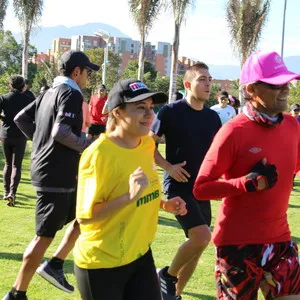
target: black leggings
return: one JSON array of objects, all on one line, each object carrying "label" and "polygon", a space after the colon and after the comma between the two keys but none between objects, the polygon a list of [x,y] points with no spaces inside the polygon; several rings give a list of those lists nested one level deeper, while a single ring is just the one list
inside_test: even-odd
[{"label": "black leggings", "polygon": [[17,189],[21,178],[21,172],[22,162],[24,155],[26,144],[27,139],[24,137],[18,137],[14,138],[2,138],[2,148],[5,158],[5,165],[3,171],[4,193],[8,194],[9,193],[16,194]]},{"label": "black leggings", "polygon": [[83,300],[161,300],[161,295],[157,275],[151,251],[150,249],[146,254],[130,264],[124,266],[106,269],[82,269],[75,265],[75,273],[79,290]]}]

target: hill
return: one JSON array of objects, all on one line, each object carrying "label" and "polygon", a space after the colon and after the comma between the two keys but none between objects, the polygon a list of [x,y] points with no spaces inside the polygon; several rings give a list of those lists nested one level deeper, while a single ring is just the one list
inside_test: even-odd
[{"label": "hill", "polygon": [[[51,44],[53,39],[59,37],[66,38],[70,38],[74,35],[94,35],[95,32],[100,29],[104,30],[110,33],[111,36],[120,37],[130,37],[125,34],[115,27],[107,24],[101,23],[89,23],[87,24],[78,26],[68,27],[64,26],[44,27],[40,27],[34,28],[32,35],[31,34],[31,39],[30,43],[35,46],[38,50],[38,52],[46,52],[50,47],[51,49]],[[14,35],[17,41],[20,42],[22,34],[18,33]]]}]

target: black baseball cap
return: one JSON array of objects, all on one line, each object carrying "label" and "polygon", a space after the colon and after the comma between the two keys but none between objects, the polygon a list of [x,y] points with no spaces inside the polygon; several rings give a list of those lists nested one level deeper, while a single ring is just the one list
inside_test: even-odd
[{"label": "black baseball cap", "polygon": [[106,86],[104,84],[100,84],[97,88],[99,90],[104,90],[102,89],[106,90]]},{"label": "black baseball cap", "polygon": [[219,98],[228,98],[229,97],[228,92],[224,91],[223,91],[219,94]]},{"label": "black baseball cap", "polygon": [[151,92],[147,86],[142,82],[136,79],[130,78],[132,79],[127,79],[118,81],[113,87],[108,96],[108,101],[107,99],[108,107],[108,112],[110,112],[117,107],[123,104],[128,103],[133,103],[141,101],[151,97],[153,101],[153,104],[161,104],[167,102],[168,97],[165,93],[161,92]]},{"label": "black baseball cap", "polygon": [[76,51],[70,50],[71,51],[64,52],[61,57],[60,60],[60,64],[59,69],[62,70],[71,70],[78,66],[79,67],[86,67],[94,71],[98,71],[100,68],[98,65],[91,63],[87,55],[80,51]]},{"label": "black baseball cap", "polygon": [[297,104],[293,104],[292,106],[291,104],[290,111],[299,110],[300,108],[300,106]]}]

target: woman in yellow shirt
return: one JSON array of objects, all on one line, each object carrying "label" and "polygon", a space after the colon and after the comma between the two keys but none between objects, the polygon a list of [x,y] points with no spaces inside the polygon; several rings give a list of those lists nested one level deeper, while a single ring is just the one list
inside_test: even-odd
[{"label": "woman in yellow shirt", "polygon": [[148,136],[154,115],[153,110],[154,105],[166,102],[168,96],[163,93],[151,93],[143,82],[132,79],[128,79],[117,82],[110,93],[108,102],[109,120],[106,134],[102,134],[82,155],[79,168],[77,204],[76,215],[80,224],[81,232],[74,249],[75,273],[82,300],[160,300],[161,296],[154,263],[150,247],[156,231],[159,207],[167,211],[182,215],[186,213],[185,203],[179,196],[165,201],[161,200],[161,189],[154,159],[155,144],[152,138]]}]

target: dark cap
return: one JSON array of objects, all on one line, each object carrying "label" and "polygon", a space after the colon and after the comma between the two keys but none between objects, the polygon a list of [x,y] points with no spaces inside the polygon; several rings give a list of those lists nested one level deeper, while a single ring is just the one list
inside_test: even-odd
[{"label": "dark cap", "polygon": [[291,105],[290,109],[291,111],[298,110],[300,109],[300,106],[298,104],[295,104]]},{"label": "dark cap", "polygon": [[106,90],[106,86],[104,84],[100,84],[97,88],[98,90],[102,90],[102,89]]},{"label": "dark cap", "polygon": [[60,60],[59,70],[72,70],[76,67],[86,67],[94,71],[98,71],[100,68],[98,65],[91,63],[89,59],[83,52],[79,51],[75,51],[69,50],[71,51],[64,52],[61,57]]},{"label": "dark cap", "polygon": [[222,91],[221,93],[220,91],[219,98],[228,98],[229,97],[228,92],[224,91]]},{"label": "dark cap", "polygon": [[165,93],[159,92],[151,92],[146,85],[142,82],[138,80],[130,78],[132,79],[121,80],[116,83],[113,87],[108,96],[108,112],[111,112],[115,108],[123,104],[128,103],[133,103],[141,101],[151,97],[153,101],[153,104],[161,104],[167,102],[168,97]]}]

